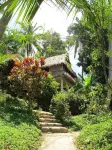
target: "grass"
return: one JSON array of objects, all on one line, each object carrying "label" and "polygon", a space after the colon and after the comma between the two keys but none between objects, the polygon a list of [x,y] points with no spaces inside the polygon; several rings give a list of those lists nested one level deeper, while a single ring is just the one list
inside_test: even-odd
[{"label": "grass", "polygon": [[39,128],[39,124],[35,115],[27,111],[27,108],[24,102],[25,101],[19,101],[16,99],[8,97],[7,99],[7,95],[2,93],[0,95],[0,150],[37,150],[40,144],[41,140],[41,132]]},{"label": "grass", "polygon": [[71,122],[71,130],[76,131],[78,131],[82,129],[85,125],[89,124],[89,122],[87,118],[89,116],[86,114],[80,114],[82,115],[73,116]]},{"label": "grass", "polygon": [[112,119],[109,120],[104,122],[97,123],[99,124],[89,125],[84,128],[83,129],[80,135],[79,136],[77,141],[78,147],[79,150],[112,150]]},{"label": "grass", "polygon": [[105,114],[95,115],[81,114],[82,115],[73,116],[71,122],[71,130],[74,131],[78,131],[82,129],[88,125],[97,124],[101,122],[105,122],[107,120],[111,119],[112,115],[112,113],[103,113]]},{"label": "grass", "polygon": [[77,130],[81,130],[81,132],[77,140],[78,150],[112,150],[112,113],[110,112],[111,113],[106,113],[98,115],[92,115],[84,114],[72,117],[72,130],[77,131]]}]

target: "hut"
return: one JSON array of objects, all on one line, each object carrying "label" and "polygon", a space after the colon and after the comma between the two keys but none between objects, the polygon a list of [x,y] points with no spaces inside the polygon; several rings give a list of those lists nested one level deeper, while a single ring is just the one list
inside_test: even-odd
[{"label": "hut", "polygon": [[59,82],[61,86],[61,91],[63,91],[66,87],[67,84],[70,87],[74,85],[75,84],[76,74],[72,69],[71,66],[69,59],[69,56],[65,54],[63,54],[61,55],[50,57],[45,59],[45,65],[43,67],[46,71],[51,72],[52,76],[53,75],[57,82]]}]

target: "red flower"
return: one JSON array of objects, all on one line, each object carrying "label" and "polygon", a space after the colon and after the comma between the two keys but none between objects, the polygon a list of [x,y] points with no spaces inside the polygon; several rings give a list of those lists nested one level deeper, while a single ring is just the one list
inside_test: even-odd
[{"label": "red flower", "polygon": [[23,63],[25,66],[29,64],[26,64],[29,62],[25,59],[24,58]]},{"label": "red flower", "polygon": [[38,66],[39,64],[38,60],[35,60],[35,65]]},{"label": "red flower", "polygon": [[48,72],[45,72],[45,76],[47,77],[48,76]]},{"label": "red flower", "polygon": [[40,58],[40,60],[41,66],[45,64],[45,58],[41,57],[43,58]]},{"label": "red flower", "polygon": [[30,63],[34,63],[34,59],[31,57],[29,57],[29,61]]}]

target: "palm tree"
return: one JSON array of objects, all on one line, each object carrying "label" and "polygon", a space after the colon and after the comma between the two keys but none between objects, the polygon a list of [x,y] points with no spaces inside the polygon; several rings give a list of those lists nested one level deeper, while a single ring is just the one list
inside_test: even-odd
[{"label": "palm tree", "polygon": [[40,1],[34,0],[30,1],[32,0],[8,0],[4,1],[4,2],[0,4],[0,12],[3,12],[3,14],[0,20],[0,41],[7,25],[9,22],[12,16],[16,14],[17,12],[18,14],[17,18],[18,20],[20,19],[25,22],[25,21],[28,22],[33,18],[40,6],[43,1],[44,0],[38,0]]},{"label": "palm tree", "polygon": [[[38,10],[40,6],[44,0],[3,0],[3,2],[0,2],[0,12],[4,13],[3,14],[2,18],[0,20],[0,41],[1,39],[6,27],[10,20],[13,15],[18,14],[17,16],[17,20],[21,20],[23,22],[28,22],[32,20]],[[57,5],[57,4],[62,7],[66,8],[67,4],[67,1],[69,0],[56,0],[56,4],[53,0],[49,0],[55,5]]]},{"label": "palm tree", "polygon": [[32,25],[31,21],[30,23],[24,24],[25,23],[20,23],[21,28],[20,33],[20,37],[21,35],[23,40],[21,41],[21,45],[23,45],[22,50],[22,51],[24,50],[26,56],[30,56],[35,57],[35,53],[37,52],[37,47],[40,48],[40,46],[38,42],[38,41],[41,37],[41,34],[36,34],[35,31],[37,31],[39,29],[44,29],[40,26],[37,26],[37,22],[35,25]]}]

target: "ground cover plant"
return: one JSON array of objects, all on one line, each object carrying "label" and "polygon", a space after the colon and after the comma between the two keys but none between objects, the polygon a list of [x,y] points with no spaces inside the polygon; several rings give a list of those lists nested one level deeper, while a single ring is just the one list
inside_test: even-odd
[{"label": "ground cover plant", "polygon": [[9,95],[8,95],[1,93],[0,94],[0,149],[2,150],[6,149],[15,150],[15,149],[20,150],[29,150],[33,149],[35,150],[39,148],[40,142],[41,132],[39,128],[39,124],[35,115],[27,110],[27,105],[23,100],[19,100],[18,102],[17,98],[13,98]]},{"label": "ground cover plant", "polygon": [[82,114],[74,116],[72,116],[71,123],[71,130],[76,131],[82,130],[82,129],[88,125],[98,124],[102,122],[107,122],[105,121],[111,119],[112,115],[112,114],[108,112],[109,113],[103,113],[98,115],[90,114],[92,115],[88,114]]},{"label": "ground cover plant", "polygon": [[111,150],[112,148],[112,119],[110,119],[103,122],[100,122],[100,123],[92,125],[87,125],[89,126],[84,127],[80,135],[79,136],[77,141],[78,147],[79,150],[92,150],[90,149],[95,150]]},{"label": "ground cover plant", "polygon": [[81,131],[81,132],[77,140],[77,144],[78,150],[111,150],[112,148],[112,131],[111,127],[112,121],[112,113],[108,111],[100,114],[95,115],[93,114],[83,114],[75,116],[72,117],[71,124],[72,127],[71,128],[72,131]]}]

